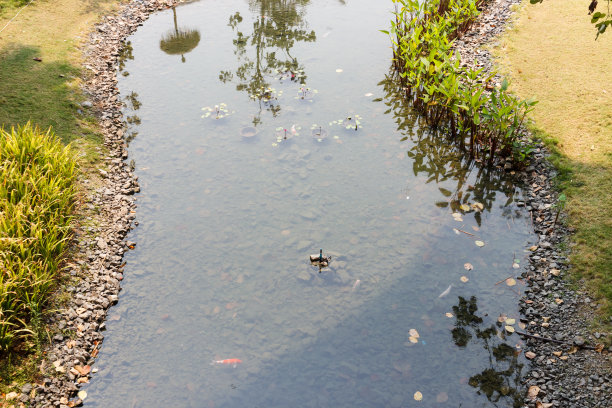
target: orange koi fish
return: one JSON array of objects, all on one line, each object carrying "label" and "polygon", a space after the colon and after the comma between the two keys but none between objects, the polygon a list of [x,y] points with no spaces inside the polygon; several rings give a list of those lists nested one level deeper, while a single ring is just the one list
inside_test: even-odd
[{"label": "orange koi fish", "polygon": [[219,364],[228,365],[232,365],[234,368],[238,365],[236,364],[242,363],[242,360],[235,358],[229,358],[231,359],[217,360],[213,360],[211,364],[212,365]]}]

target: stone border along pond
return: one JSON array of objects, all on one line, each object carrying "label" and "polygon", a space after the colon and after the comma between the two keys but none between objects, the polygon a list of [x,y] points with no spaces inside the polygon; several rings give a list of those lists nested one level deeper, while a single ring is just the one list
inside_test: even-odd
[{"label": "stone border along pond", "polygon": [[[135,243],[124,240],[135,219],[135,200],[131,195],[139,190],[137,179],[127,163],[127,146],[124,140],[125,125],[121,110],[122,105],[117,87],[117,66],[122,43],[151,13],[171,7],[180,2],[175,0],[135,0],[121,7],[114,15],[105,17],[89,35],[89,43],[84,51],[88,71],[83,90],[91,99],[82,106],[92,108],[99,118],[109,156],[105,158],[108,170],[99,170],[102,186],[95,180],[84,180],[83,185],[94,185],[82,205],[83,211],[98,224],[88,228],[89,236],[83,231],[76,231],[75,258],[67,273],[79,278],[78,285],[66,288],[72,297],[70,303],[49,320],[57,333],[47,351],[47,359],[40,365],[45,377],[37,383],[23,385],[21,393],[11,396],[24,406],[65,408],[81,405],[86,397],[85,391],[79,391],[80,384],[87,383],[96,370],[94,363],[103,339],[107,309],[117,302],[123,273],[122,257],[125,251],[134,248]],[[556,246],[570,233],[561,225],[554,226],[556,195],[550,184],[555,173],[546,160],[547,151],[540,144],[525,171],[515,175],[526,185],[528,201],[519,204],[531,213],[535,232],[539,235],[539,243],[530,248],[529,264],[521,275],[529,284],[520,303],[524,332],[550,340],[544,341],[524,336],[526,357],[531,360],[531,370],[523,379],[525,390],[525,406],[541,408],[550,407],[605,407],[612,399],[612,373],[609,349],[599,352],[586,349],[604,340],[598,332],[591,337],[586,325],[596,306],[586,295],[571,291],[562,279],[568,267],[565,254],[560,253]],[[512,13],[510,7],[521,0],[489,0],[473,29],[455,44],[463,59],[488,70],[493,66],[489,51],[479,48],[502,33]],[[506,171],[512,171],[511,163],[506,163]]]}]

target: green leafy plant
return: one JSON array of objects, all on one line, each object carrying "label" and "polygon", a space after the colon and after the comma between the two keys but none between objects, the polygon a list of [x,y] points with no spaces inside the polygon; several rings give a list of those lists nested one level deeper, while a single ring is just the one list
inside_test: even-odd
[{"label": "green leafy plant", "polygon": [[15,341],[35,334],[44,308],[54,284],[64,249],[70,233],[71,214],[75,200],[76,161],[69,147],[65,147],[50,131],[42,132],[28,123],[24,127],[12,128],[10,132],[0,129],[0,313],[0,352],[8,350]]}]

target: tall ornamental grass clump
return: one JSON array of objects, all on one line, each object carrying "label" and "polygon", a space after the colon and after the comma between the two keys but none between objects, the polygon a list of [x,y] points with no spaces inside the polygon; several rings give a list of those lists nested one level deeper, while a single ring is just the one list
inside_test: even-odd
[{"label": "tall ornamental grass clump", "polygon": [[35,334],[45,304],[52,289],[59,268],[60,260],[70,233],[71,214],[75,200],[76,160],[69,148],[65,146],[49,131],[43,132],[29,124],[6,131],[0,128],[0,352],[6,351],[18,340]]},{"label": "tall ornamental grass clump", "polygon": [[406,97],[432,128],[446,129],[451,138],[455,139],[475,158],[492,162],[495,158],[512,156],[521,161],[525,159],[531,148],[529,144],[521,140],[521,129],[526,116],[537,102],[519,99],[508,93],[508,82],[504,80],[500,87],[491,86],[494,75],[463,66],[459,54],[452,52],[453,41],[469,30],[479,13],[478,8],[485,0],[393,0],[395,4],[395,19],[391,23],[391,30],[382,32],[389,34],[393,43],[395,70]]}]

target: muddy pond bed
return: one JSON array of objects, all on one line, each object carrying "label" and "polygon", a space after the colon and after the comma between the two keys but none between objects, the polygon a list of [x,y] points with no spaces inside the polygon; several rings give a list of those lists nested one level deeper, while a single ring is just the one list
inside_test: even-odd
[{"label": "muddy pond bed", "polygon": [[[396,98],[396,85],[387,79],[391,55],[387,36],[377,31],[388,27],[391,3],[384,1],[299,1],[199,1],[154,14],[127,41],[120,65],[119,86],[128,128],[129,160],[139,180],[137,226],[128,238],[138,246],[127,254],[119,303],[109,310],[105,339],[96,361],[97,375],[87,387],[86,407],[175,407],[410,406],[418,399],[423,406],[512,407],[523,399],[516,395],[526,363],[523,355],[517,302],[525,287],[519,276],[526,263],[527,250],[536,240],[520,189],[504,171],[479,168],[430,131]],[[308,259],[321,248],[333,260],[320,272]]]}]

